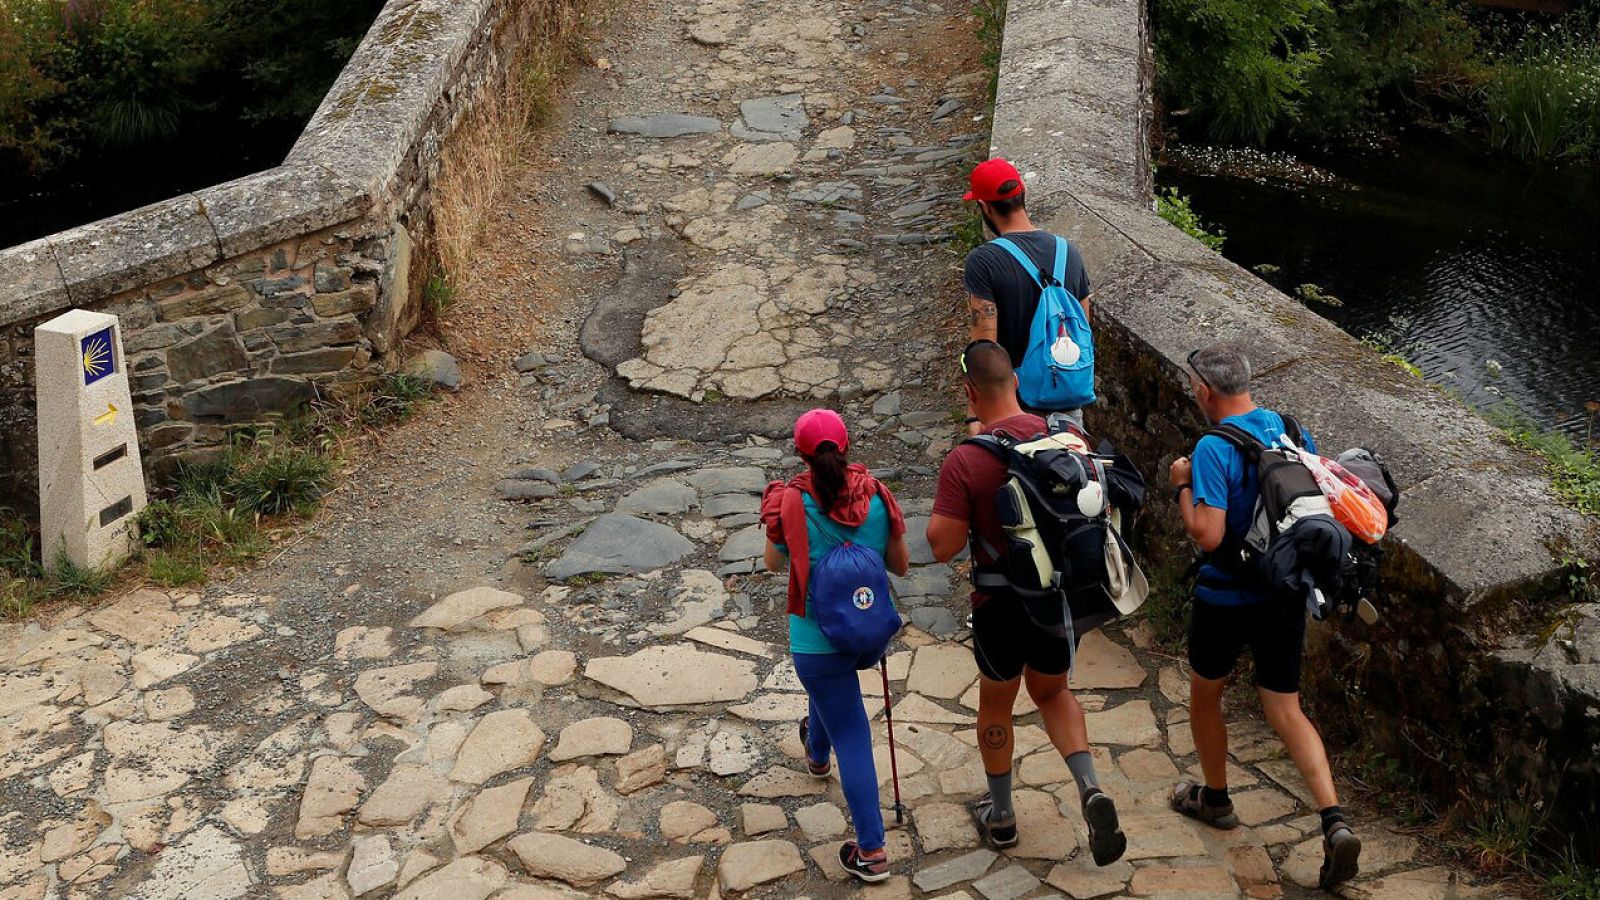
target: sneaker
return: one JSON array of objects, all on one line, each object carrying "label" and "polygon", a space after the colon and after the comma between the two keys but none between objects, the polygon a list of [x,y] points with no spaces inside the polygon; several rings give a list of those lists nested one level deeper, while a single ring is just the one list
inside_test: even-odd
[{"label": "sneaker", "polygon": [[1120,827],[1118,816],[1113,799],[1097,788],[1091,788],[1083,798],[1082,812],[1089,831],[1089,843],[1093,858],[1097,866],[1106,866],[1121,858],[1126,849],[1127,841]]},{"label": "sneaker", "polygon": [[806,762],[808,773],[817,778],[827,778],[831,772],[831,763],[826,760],[819,763],[812,760],[809,756],[809,715],[802,719],[799,729],[799,736]]},{"label": "sneaker", "polygon": [[881,849],[875,857],[866,857],[856,841],[846,841],[839,849],[840,863],[847,872],[863,882],[872,883],[881,882],[891,877],[887,854]]},{"label": "sneaker", "polygon": [[1319,874],[1319,888],[1332,892],[1359,874],[1359,858],[1362,846],[1360,840],[1348,825],[1339,820],[1330,830],[1324,840],[1325,858]]}]

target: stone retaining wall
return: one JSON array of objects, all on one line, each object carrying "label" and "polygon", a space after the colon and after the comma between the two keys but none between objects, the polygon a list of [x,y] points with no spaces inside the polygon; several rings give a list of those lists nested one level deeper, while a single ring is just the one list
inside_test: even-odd
[{"label": "stone retaining wall", "polygon": [[[1149,143],[1152,61],[1143,5],[1129,0],[1010,0],[994,120],[992,153],[1017,161],[1030,186],[1029,205],[1036,221],[1075,240],[1093,275],[1103,399],[1089,425],[1116,440],[1157,480],[1144,542],[1152,567],[1172,578],[1188,564],[1188,549],[1164,488],[1168,463],[1196,440],[1204,426],[1188,395],[1183,362],[1190,349],[1223,337],[1242,342],[1252,355],[1262,404],[1294,412],[1328,448],[1369,445],[1385,455],[1404,491],[1400,524],[1386,543],[1381,622],[1370,628],[1357,622],[1315,629],[1306,687],[1323,722],[1347,738],[1360,731],[1439,797],[1453,802],[1462,786],[1475,798],[1511,797],[1521,788],[1572,829],[1594,828],[1600,785],[1600,627],[1593,605],[1572,610],[1571,625],[1546,633],[1560,606],[1569,554],[1597,558],[1597,524],[1556,503],[1537,462],[1509,448],[1489,425],[1431,387],[1385,361],[1327,321],[1169,225],[1153,212]],[[1575,831],[1593,853],[1595,831]]]},{"label": "stone retaining wall", "polygon": [[539,17],[566,0],[390,0],[281,166],[0,251],[0,495],[28,507],[37,488],[31,329],[72,306],[121,315],[136,414],[148,464],[158,470],[176,460],[214,453],[233,425],[258,421],[399,365],[395,350],[421,317],[418,271],[412,268],[412,235],[427,235],[429,187],[444,139],[483,92],[503,89],[514,52],[526,43]]}]

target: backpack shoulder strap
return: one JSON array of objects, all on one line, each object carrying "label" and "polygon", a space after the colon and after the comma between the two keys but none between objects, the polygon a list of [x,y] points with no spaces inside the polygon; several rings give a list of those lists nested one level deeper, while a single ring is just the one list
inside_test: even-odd
[{"label": "backpack shoulder strap", "polygon": [[1298,448],[1303,448],[1304,444],[1302,427],[1296,418],[1288,414],[1280,413],[1284,428],[1284,435]]},{"label": "backpack shoulder strap", "polygon": [[1053,265],[1052,279],[1054,283],[1064,287],[1070,246],[1066,238],[1056,235],[1055,257]]},{"label": "backpack shoulder strap", "polygon": [[1225,441],[1236,449],[1252,462],[1258,461],[1263,451],[1267,449],[1266,445],[1256,437],[1233,423],[1223,423],[1213,427],[1206,432],[1206,436],[1215,436]]},{"label": "backpack shoulder strap", "polygon": [[1036,284],[1043,288],[1044,283],[1041,271],[1038,267],[1019,246],[1012,241],[1002,236],[994,239],[989,243],[999,246],[1010,254],[1024,269]]}]

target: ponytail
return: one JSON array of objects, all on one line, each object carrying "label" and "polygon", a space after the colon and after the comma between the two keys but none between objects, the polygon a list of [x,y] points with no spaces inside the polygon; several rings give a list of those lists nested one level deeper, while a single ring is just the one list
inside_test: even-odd
[{"label": "ponytail", "polygon": [[844,494],[846,487],[846,471],[848,463],[846,457],[832,441],[824,441],[818,445],[815,454],[806,460],[812,474],[813,493],[824,515],[831,512],[835,504]]}]

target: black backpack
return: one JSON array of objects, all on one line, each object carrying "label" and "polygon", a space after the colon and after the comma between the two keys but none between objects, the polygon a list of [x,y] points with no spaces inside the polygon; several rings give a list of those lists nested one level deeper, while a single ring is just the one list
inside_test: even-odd
[{"label": "black backpack", "polygon": [[[1232,423],[1223,423],[1206,432],[1230,443],[1256,470],[1259,490],[1249,527],[1244,534],[1230,534],[1203,560],[1241,580],[1264,588],[1274,600],[1303,603],[1315,619],[1324,619],[1331,612],[1353,613],[1360,602],[1376,590],[1380,548],[1354,539],[1347,528],[1337,521],[1320,487],[1293,449],[1267,445],[1253,435]],[[1340,456],[1342,460],[1353,455],[1371,468],[1349,470],[1371,486],[1384,502],[1392,525],[1399,492],[1386,468],[1373,452],[1357,449]],[[1295,448],[1303,444],[1303,429],[1292,416],[1282,415],[1285,436]],[[1381,475],[1382,485],[1371,484],[1375,474]]]},{"label": "black backpack", "polygon": [[1111,508],[1128,520],[1144,501],[1144,478],[1125,457],[1107,452],[1089,453],[1087,435],[1074,425],[1064,422],[1049,432],[1023,440],[1001,433],[981,435],[963,441],[983,448],[1005,463],[1010,476],[997,492],[995,502],[1008,539],[1006,548],[984,547],[997,564],[972,567],[974,587],[985,593],[1018,597],[1030,620],[1047,633],[1066,638],[1082,635],[1119,615],[1118,604],[1142,602],[1115,593],[1129,584],[1144,582],[1128,547],[1112,520]]}]

